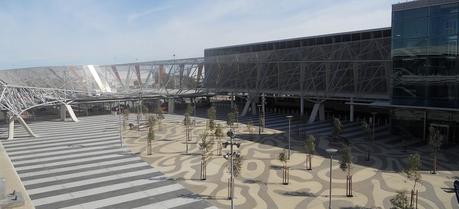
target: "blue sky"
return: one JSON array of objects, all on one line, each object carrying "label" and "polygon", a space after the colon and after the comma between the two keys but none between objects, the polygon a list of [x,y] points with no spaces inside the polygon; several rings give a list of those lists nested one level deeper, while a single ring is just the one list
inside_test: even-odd
[{"label": "blue sky", "polygon": [[203,55],[203,49],[221,46],[290,38],[390,26],[391,4],[401,0],[229,0],[60,0],[0,0],[0,69],[36,66],[82,64],[104,64],[169,59],[176,53],[176,58],[198,57]]}]

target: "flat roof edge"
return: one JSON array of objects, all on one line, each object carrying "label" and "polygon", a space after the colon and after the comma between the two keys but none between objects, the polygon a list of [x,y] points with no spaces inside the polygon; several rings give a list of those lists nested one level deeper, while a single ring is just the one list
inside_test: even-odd
[{"label": "flat roof edge", "polygon": [[395,11],[400,11],[412,9],[420,8],[424,7],[440,5],[454,3],[459,3],[459,0],[415,0],[417,1],[412,1],[400,3],[392,5],[392,10]]},{"label": "flat roof edge", "polygon": [[258,44],[277,43],[275,42],[291,41],[300,40],[310,38],[328,37],[329,36],[341,35],[357,33],[371,32],[378,31],[382,31],[392,29],[392,27],[383,27],[381,28],[377,28],[361,30],[352,31],[340,32],[327,34],[308,36],[304,36],[300,37],[283,39],[273,40],[268,41],[256,42],[241,44],[230,45],[218,47],[209,48],[203,49],[206,50],[223,49],[235,47],[246,46],[254,45]]}]

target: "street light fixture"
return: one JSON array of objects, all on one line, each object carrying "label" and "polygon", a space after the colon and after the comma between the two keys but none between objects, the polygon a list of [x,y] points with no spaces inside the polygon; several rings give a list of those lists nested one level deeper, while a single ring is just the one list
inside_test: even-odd
[{"label": "street light fixture", "polygon": [[233,157],[235,156],[239,156],[240,154],[236,152],[233,151],[233,146],[237,146],[238,148],[240,147],[240,143],[238,142],[234,142],[233,140],[235,136],[235,135],[232,129],[231,129],[227,132],[227,136],[230,137],[230,142],[224,142],[223,145],[226,149],[227,146],[230,146],[230,153],[225,154],[224,157],[226,159],[230,158],[230,185],[231,183],[230,191],[230,195],[229,197],[231,201],[231,209],[234,209],[234,174]]},{"label": "street light fixture", "polygon": [[258,123],[259,137],[261,134],[262,119],[261,121],[262,117],[261,119],[262,116],[261,113],[261,109],[262,105],[260,104],[256,105],[258,106],[258,115],[259,113]]},{"label": "street light fixture", "polygon": [[330,177],[329,194],[329,209],[333,208],[331,206],[332,185],[332,164],[333,154],[337,152],[338,151],[337,149],[329,148],[330,149],[326,149],[326,151],[330,156]]},{"label": "street light fixture", "polygon": [[288,128],[288,158],[290,161],[291,151],[291,141],[290,143],[291,139],[291,119],[294,117],[290,115],[285,117],[288,119],[288,125],[289,123]]}]

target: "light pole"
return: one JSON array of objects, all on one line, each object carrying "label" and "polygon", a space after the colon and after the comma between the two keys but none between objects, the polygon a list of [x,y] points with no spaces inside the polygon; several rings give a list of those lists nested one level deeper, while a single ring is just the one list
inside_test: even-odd
[{"label": "light pole", "polygon": [[262,119],[261,116],[261,109],[262,105],[260,104],[256,105],[258,106],[258,110],[259,118],[258,123],[259,137],[261,134]]},{"label": "light pole", "polygon": [[290,161],[291,149],[291,142],[290,144],[291,138],[291,119],[294,117],[290,115],[285,117],[288,119],[288,158]]},{"label": "light pole", "polygon": [[331,148],[330,148],[325,150],[327,151],[325,152],[329,153],[330,157],[330,177],[329,194],[329,209],[333,208],[331,206],[332,187],[332,164],[333,154],[337,152],[339,150]]},{"label": "light pole", "polygon": [[230,148],[230,153],[225,154],[223,158],[228,159],[229,157],[230,163],[230,189],[229,187],[230,193],[229,198],[231,202],[231,209],[234,209],[234,201],[233,203],[234,197],[234,169],[233,162],[234,164],[233,157],[240,154],[233,151],[233,146],[235,146],[240,147],[240,143],[236,142],[236,144],[233,140],[235,136],[235,135],[232,129],[231,129],[227,132],[227,136],[231,137],[230,138],[230,142],[227,142],[223,143],[224,147],[228,146],[229,144]]},{"label": "light pole", "polygon": [[375,112],[370,113],[372,114],[372,119],[373,117],[372,122],[372,136],[374,139],[374,135],[375,129],[374,131],[375,125],[375,115],[378,113]]}]

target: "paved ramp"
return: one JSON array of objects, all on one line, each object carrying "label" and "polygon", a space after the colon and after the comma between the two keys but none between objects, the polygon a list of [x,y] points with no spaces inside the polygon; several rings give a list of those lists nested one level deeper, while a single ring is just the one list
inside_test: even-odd
[{"label": "paved ramp", "polygon": [[[210,204],[203,200],[198,198],[179,184],[167,178],[138,157],[122,150],[120,144],[117,120],[114,116],[92,116],[90,117],[82,117],[78,123],[72,122],[57,122],[51,121],[30,123],[31,128],[41,137],[33,138],[26,137],[2,142],[36,209],[71,208],[189,208],[210,208]],[[25,131],[18,127],[17,132]]]}]

